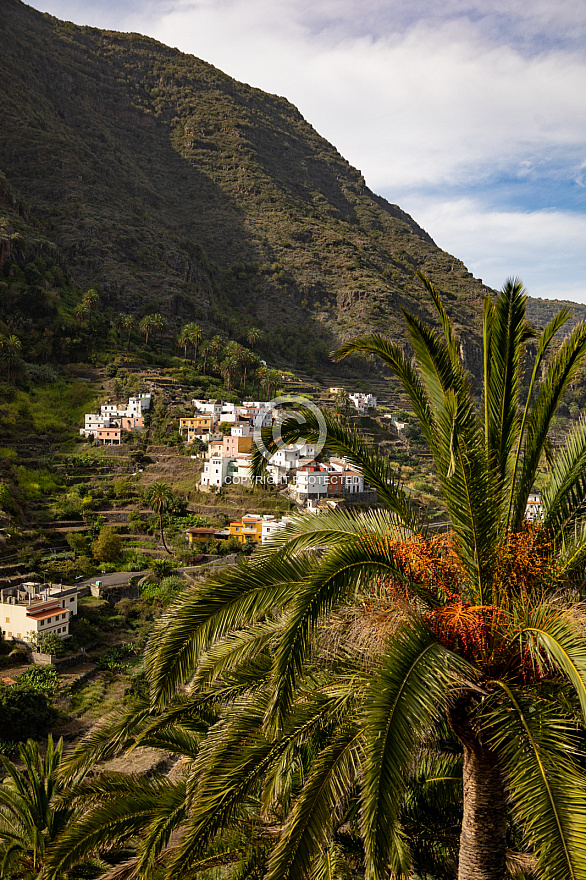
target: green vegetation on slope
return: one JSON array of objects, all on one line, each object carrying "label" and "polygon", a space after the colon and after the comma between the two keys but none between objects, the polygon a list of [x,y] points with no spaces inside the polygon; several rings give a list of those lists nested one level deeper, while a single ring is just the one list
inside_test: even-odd
[{"label": "green vegetation on slope", "polygon": [[[4,120],[0,136],[0,164],[34,221],[34,249],[40,248],[40,237],[58,247],[59,258],[82,287],[100,285],[104,306],[142,314],[160,310],[169,321],[197,320],[243,342],[253,325],[269,332],[262,350],[284,362],[321,365],[335,342],[366,327],[402,334],[400,306],[426,311],[415,269],[422,268],[439,286],[452,292],[447,302],[458,323],[470,328],[478,323],[483,288],[457,259],[440,250],[407,214],[369,191],[361,175],[284,100],[237,82],[206,63],[143,37],[77,27],[34,11],[15,0],[5,0],[1,14],[0,88]],[[2,254],[14,259],[12,236],[20,231],[7,203]]]}]

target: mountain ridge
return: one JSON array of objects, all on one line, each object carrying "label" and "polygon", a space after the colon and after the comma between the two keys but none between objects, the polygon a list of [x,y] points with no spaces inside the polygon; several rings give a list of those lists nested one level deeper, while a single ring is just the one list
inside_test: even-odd
[{"label": "mountain ridge", "polygon": [[[404,341],[401,307],[429,316],[429,306],[416,271],[422,270],[444,294],[447,307],[459,328],[466,330],[471,359],[475,362],[483,297],[492,291],[471,275],[461,261],[438,248],[429,234],[406,213],[370,191],[363,178],[286,100],[240,83],[205,62],[144,36],[76,26],[35,10],[16,0],[4,0],[0,16],[0,98],[4,118],[0,136],[0,164],[13,196],[26,204],[38,246],[57,248],[59,261],[81,287],[100,286],[104,306],[140,313],[154,306],[172,322],[197,319],[208,329],[234,336],[250,323],[266,328],[277,362],[306,363],[306,349],[313,347],[314,366],[326,360],[328,349],[361,332],[382,332]],[[4,203],[4,226],[0,226],[0,255],[14,252],[14,217]]]}]

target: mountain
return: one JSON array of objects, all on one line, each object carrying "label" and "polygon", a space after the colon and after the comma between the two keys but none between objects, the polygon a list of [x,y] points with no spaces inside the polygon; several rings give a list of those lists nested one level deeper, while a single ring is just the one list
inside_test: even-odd
[{"label": "mountain", "polygon": [[[416,270],[421,269],[446,295],[448,308],[460,327],[469,330],[471,364],[478,359],[475,337],[487,288],[458,259],[438,248],[428,234],[407,214],[369,190],[361,174],[309,125],[289,101],[235,81],[209,64],[145,37],[77,26],[36,11],[17,0],[3,0],[0,9],[0,171],[0,267],[49,257],[79,288],[100,287],[103,306],[120,311],[161,311],[171,323],[197,319],[209,331],[236,337],[252,325],[263,327],[270,352],[278,362],[299,365],[326,363],[328,348],[365,330],[402,336],[401,306],[426,314],[428,307]],[[54,273],[47,286],[60,287]]]}]

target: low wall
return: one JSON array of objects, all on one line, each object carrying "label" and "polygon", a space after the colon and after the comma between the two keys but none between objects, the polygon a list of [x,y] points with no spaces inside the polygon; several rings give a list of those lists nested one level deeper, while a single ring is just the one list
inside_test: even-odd
[{"label": "low wall", "polygon": [[59,658],[53,655],[35,651],[31,652],[31,660],[35,665],[46,666],[52,665],[62,669],[77,665],[87,661],[87,654],[83,651],[70,656]]}]

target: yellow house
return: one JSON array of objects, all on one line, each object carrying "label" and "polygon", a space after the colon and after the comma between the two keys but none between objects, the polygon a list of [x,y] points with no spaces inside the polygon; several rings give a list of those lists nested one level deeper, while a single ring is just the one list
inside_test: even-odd
[{"label": "yellow house", "polygon": [[235,537],[242,545],[247,540],[251,540],[257,543],[262,543],[262,532],[263,516],[251,514],[243,517],[241,521],[237,521],[231,522],[229,527],[230,531],[230,537]]},{"label": "yellow house", "polygon": [[213,528],[191,528],[187,530],[188,544],[193,545],[200,543],[204,543],[213,538],[217,530]]},{"label": "yellow house", "polygon": [[213,426],[213,418],[211,414],[202,414],[197,416],[188,418],[180,418],[179,423],[179,430],[182,436],[185,431],[188,435],[188,439],[193,440],[194,435],[206,433],[210,433]]}]

